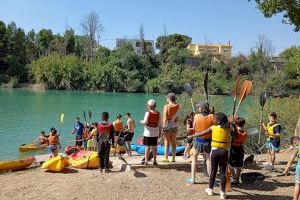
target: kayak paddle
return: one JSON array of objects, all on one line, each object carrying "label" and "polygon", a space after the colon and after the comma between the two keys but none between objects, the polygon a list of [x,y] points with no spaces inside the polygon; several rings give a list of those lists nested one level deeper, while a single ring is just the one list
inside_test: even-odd
[{"label": "kayak paddle", "polygon": [[[261,106],[261,120],[263,120],[263,109],[266,102],[267,96],[267,94],[264,90],[262,93],[261,91],[259,98],[259,102]],[[258,142],[258,144],[260,144],[261,136],[261,130],[262,132],[261,128],[261,124],[260,126],[260,132]]]},{"label": "kayak paddle", "polygon": [[189,83],[185,83],[185,85],[184,86],[186,91],[190,98],[191,103],[193,111],[194,113],[195,111],[195,110],[192,98],[193,92],[193,90],[190,84]]},{"label": "kayak paddle", "polygon": [[83,113],[85,121],[86,123],[86,113],[85,109]]},{"label": "kayak paddle", "polygon": [[88,109],[88,116],[91,123],[92,113],[91,109]]},{"label": "kayak paddle", "polygon": [[62,113],[60,117],[60,134],[61,132],[61,127],[64,121],[64,113]]},{"label": "kayak paddle", "polygon": [[207,104],[208,102],[208,71],[206,71],[204,79],[204,89],[205,91]]}]

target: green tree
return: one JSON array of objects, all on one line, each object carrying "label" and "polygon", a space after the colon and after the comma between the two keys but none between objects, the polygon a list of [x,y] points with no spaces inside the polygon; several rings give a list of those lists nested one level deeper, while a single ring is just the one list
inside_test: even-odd
[{"label": "green tree", "polygon": [[173,48],[184,49],[192,42],[192,38],[188,36],[179,34],[171,34],[173,35],[163,36],[159,36],[156,41],[156,48],[159,49],[161,54],[164,54],[168,49]]},{"label": "green tree", "polygon": [[7,41],[6,26],[4,22],[0,21],[0,73],[6,69],[6,64],[5,60],[7,55]]},{"label": "green tree", "polygon": [[294,26],[294,30],[298,32],[300,28],[300,2],[296,0],[255,0],[258,6],[258,7],[264,15],[266,17],[271,17],[280,13],[283,13],[283,23],[289,24]]},{"label": "green tree", "polygon": [[46,55],[50,53],[50,50],[52,42],[54,38],[53,33],[52,35],[52,30],[48,29],[43,29],[41,30],[40,30],[37,36],[37,43],[40,57],[41,56]]},{"label": "green tree", "polygon": [[27,33],[26,38],[26,44],[25,42],[26,49],[26,53],[27,63],[29,63],[34,60],[38,57],[38,53],[36,37],[35,31],[33,29]]},{"label": "green tree", "polygon": [[67,55],[70,54],[76,53],[75,52],[75,33],[73,29],[72,28],[67,30],[64,33],[65,46],[65,50]]}]

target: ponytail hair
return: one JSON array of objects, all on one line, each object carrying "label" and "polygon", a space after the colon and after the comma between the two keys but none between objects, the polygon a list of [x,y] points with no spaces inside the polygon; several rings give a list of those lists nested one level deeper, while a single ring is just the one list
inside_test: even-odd
[{"label": "ponytail hair", "polygon": [[223,128],[229,128],[230,126],[227,116],[223,113],[221,112],[219,112],[214,115],[216,123],[218,124],[216,125],[219,125]]}]

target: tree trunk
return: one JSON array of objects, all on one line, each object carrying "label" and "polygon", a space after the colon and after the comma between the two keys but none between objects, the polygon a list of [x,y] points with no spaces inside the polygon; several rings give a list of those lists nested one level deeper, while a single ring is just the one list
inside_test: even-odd
[{"label": "tree trunk", "polygon": [[297,122],[295,130],[295,134],[293,135],[298,136],[300,137],[300,116],[299,114],[298,122]]}]

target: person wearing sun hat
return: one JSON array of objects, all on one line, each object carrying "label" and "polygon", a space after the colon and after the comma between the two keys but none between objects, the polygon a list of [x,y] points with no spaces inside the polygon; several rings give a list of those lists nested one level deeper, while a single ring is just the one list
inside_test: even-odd
[{"label": "person wearing sun hat", "polygon": [[176,102],[177,99],[175,94],[174,93],[170,93],[166,96],[167,102],[168,103],[164,106],[163,113],[163,126],[165,150],[164,151],[164,158],[163,162],[169,162],[168,157],[169,151],[169,147],[171,144],[172,148],[172,162],[175,162],[176,152],[176,138],[178,126],[179,114],[180,105]]},{"label": "person wearing sun hat", "polygon": [[156,106],[156,102],[154,99],[150,99],[147,103],[147,106],[148,110],[145,114],[144,119],[139,122],[144,125],[144,145],[146,145],[145,156],[145,160],[144,165],[148,165],[150,151],[150,147],[152,147],[153,157],[153,165],[157,165],[156,156],[157,158],[157,142],[159,135],[160,137],[161,129],[161,119],[160,114],[159,112],[155,110]]}]

